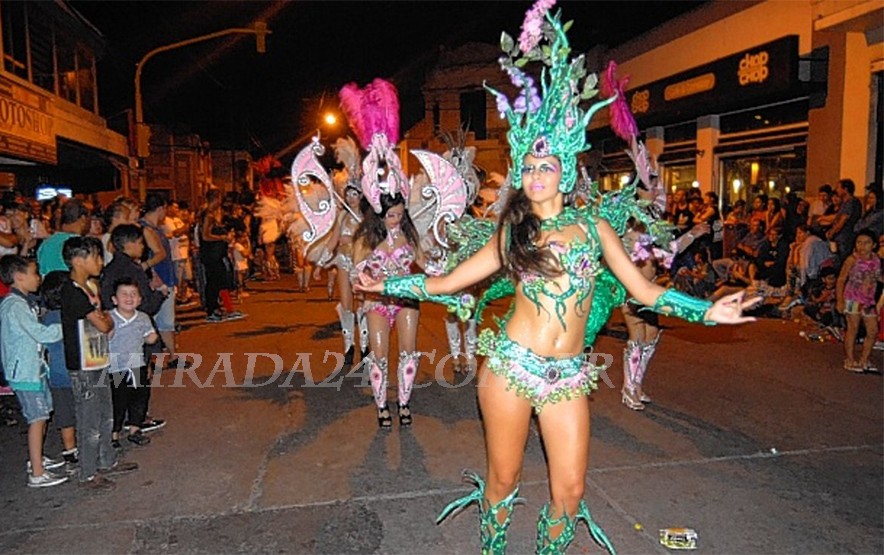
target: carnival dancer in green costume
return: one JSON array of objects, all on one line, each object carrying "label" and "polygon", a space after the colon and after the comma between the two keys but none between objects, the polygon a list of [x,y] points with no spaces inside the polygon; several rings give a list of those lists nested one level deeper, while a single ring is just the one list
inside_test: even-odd
[{"label": "carnival dancer in green costume", "polygon": [[[439,519],[475,501],[479,506],[482,553],[505,553],[507,529],[513,516],[532,411],[536,411],[549,466],[550,501],[542,510],[537,523],[537,554],[563,553],[574,538],[577,522],[586,522],[593,538],[613,554],[611,542],[594,522],[583,498],[590,437],[589,393],[596,388],[599,369],[584,356],[584,349],[623,298],[623,286],[636,301],[656,312],[680,317],[692,322],[736,324],[753,320],[741,314],[755,302],[744,303],[742,291],[714,304],[663,288],[643,278],[620,242],[628,218],[638,213],[633,191],[625,191],[579,210],[566,205],[577,179],[576,154],[587,149],[585,130],[594,112],[618,99],[617,95],[583,110],[578,103],[595,95],[596,77],[586,75],[582,56],[570,61],[570,50],[560,16],[548,13],[555,0],[539,0],[528,12],[518,44],[504,33],[502,66],[520,92],[514,103],[493,89],[501,115],[509,120],[513,189],[489,243],[446,276],[429,278],[419,273],[375,282],[365,275],[359,288],[392,296],[470,306],[470,298],[449,296],[503,269],[514,286],[514,303],[498,332],[482,330],[478,353],[487,356],[479,375],[478,399],[483,418],[487,456],[487,480],[470,474],[478,490],[446,507]],[[544,63],[539,92],[532,77],[520,69],[532,60]]]}]

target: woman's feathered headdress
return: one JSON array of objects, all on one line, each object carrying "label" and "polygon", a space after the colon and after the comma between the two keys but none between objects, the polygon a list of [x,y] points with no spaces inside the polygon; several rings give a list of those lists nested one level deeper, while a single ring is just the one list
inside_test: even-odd
[{"label": "woman's feathered headdress", "polygon": [[368,153],[363,162],[361,183],[363,193],[376,213],[381,213],[380,195],[385,194],[395,195],[399,192],[408,202],[409,184],[402,170],[400,159],[394,149],[399,139],[399,103],[397,90],[393,84],[382,79],[376,79],[361,90],[354,82],[346,85],[339,92],[342,110],[361,145]]},{"label": "woman's feathered headdress", "polygon": [[[586,139],[586,129],[594,113],[614,100],[610,98],[593,104],[585,111],[579,106],[580,102],[597,96],[597,76],[586,72],[584,55],[569,60],[571,50],[566,34],[571,22],[563,25],[560,20],[561,14],[550,15],[549,10],[555,5],[555,0],[538,0],[526,14],[518,44],[505,31],[501,37],[501,47],[505,54],[498,62],[520,92],[511,104],[506,95],[486,86],[496,98],[498,113],[509,121],[510,129],[507,135],[511,150],[511,172],[514,188],[521,188],[520,174],[524,158],[528,153],[538,157],[557,156],[562,164],[562,177],[558,190],[567,193],[573,189],[577,180],[576,155],[590,147]],[[542,62],[539,91],[533,77],[522,70],[530,62]]]},{"label": "woman's feathered headdress", "polygon": [[268,154],[251,164],[254,173],[259,177],[258,184],[258,189],[262,196],[278,199],[282,199],[285,195],[285,188],[278,170],[281,170],[282,164],[273,156]]}]

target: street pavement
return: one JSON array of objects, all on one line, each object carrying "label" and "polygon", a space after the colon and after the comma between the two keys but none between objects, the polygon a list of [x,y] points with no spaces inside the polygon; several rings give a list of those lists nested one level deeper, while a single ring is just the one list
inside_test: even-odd
[{"label": "street pavement", "polygon": [[[415,416],[413,428],[378,431],[369,388],[361,371],[333,373],[336,358],[324,352],[341,350],[333,302],[326,300],[324,287],[296,294],[291,277],[257,285],[242,305],[248,319],[220,324],[204,324],[198,314],[183,315],[187,328],[179,337],[180,349],[203,358],[195,371],[164,371],[152,391],[151,413],[170,422],[143,448],[124,441],[124,459],[139,462],[140,471],[117,478],[114,492],[88,494],[72,483],[45,489],[26,488],[26,425],[0,427],[0,486],[3,498],[0,553],[345,553],[436,554],[478,553],[477,511],[474,505],[440,525],[433,523],[442,506],[472,490],[460,477],[464,468],[484,473],[484,449],[474,385],[442,386],[453,381],[452,366],[422,362],[412,405]],[[654,403],[639,414],[620,405],[623,337],[622,321],[615,315],[594,351],[613,355],[612,388],[602,384],[592,398],[592,438],[586,497],[596,522],[603,527],[620,553],[667,553],[658,540],[659,528],[691,527],[699,534],[698,553],[743,554],[790,553],[884,553],[884,393],[880,374],[853,375],[841,370],[841,345],[804,341],[797,323],[770,319],[739,327],[704,327],[664,318],[666,330],[645,382]],[[520,505],[510,530],[510,553],[532,553],[536,515],[548,497],[543,451],[535,426],[527,444]],[[435,363],[446,353],[442,307],[424,305],[418,343],[422,352],[436,351]],[[569,553],[603,553],[582,527]],[[51,431],[46,443],[49,455],[60,452],[60,439]],[[395,400],[395,377],[391,378],[390,398]]]}]

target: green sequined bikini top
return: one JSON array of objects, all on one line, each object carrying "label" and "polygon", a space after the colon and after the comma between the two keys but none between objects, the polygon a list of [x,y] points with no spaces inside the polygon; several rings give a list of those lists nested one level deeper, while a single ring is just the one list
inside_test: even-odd
[{"label": "green sequined bikini top", "polygon": [[567,206],[558,216],[541,221],[541,231],[561,230],[568,226],[577,225],[586,232],[586,239],[572,239],[568,241],[549,241],[542,247],[550,250],[558,261],[564,275],[568,276],[568,286],[564,289],[560,282],[561,278],[552,279],[533,272],[521,272],[519,278],[524,295],[537,306],[539,312],[546,309],[541,302],[542,298],[553,300],[556,316],[564,328],[565,324],[564,317],[567,312],[568,302],[571,298],[578,312],[583,303],[593,292],[595,278],[604,270],[600,261],[602,253],[601,246],[594,224],[589,214]]}]

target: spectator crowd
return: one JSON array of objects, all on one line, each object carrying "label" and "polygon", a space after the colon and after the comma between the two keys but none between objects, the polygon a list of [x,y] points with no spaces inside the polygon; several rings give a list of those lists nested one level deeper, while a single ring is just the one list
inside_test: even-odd
[{"label": "spectator crowd", "polygon": [[[117,457],[129,447],[141,448],[151,444],[150,433],[166,424],[149,413],[153,373],[168,367],[185,368],[188,361],[177,356],[178,311],[203,308],[206,322],[217,323],[246,318],[234,305],[247,294],[250,279],[278,280],[281,266],[297,274],[299,290],[307,291],[311,278],[319,279],[284,233],[276,243],[262,244],[255,197],[244,186],[242,194],[208,190],[204,203],[195,209],[152,192],[142,204],[130,198],[118,198],[105,207],[93,200],[58,198],[40,203],[9,192],[0,199],[0,326],[1,400],[15,397],[28,427],[27,485],[34,487],[54,486],[75,477],[85,489],[113,489],[112,475],[135,471],[138,465]],[[679,191],[669,198],[666,215],[679,235],[709,229],[675,257],[672,267],[660,279],[687,293],[714,300],[741,288],[765,298],[762,315],[807,319],[845,345],[845,369],[855,372],[873,370],[872,348],[883,344],[882,263],[884,256],[884,198],[879,185],[871,184],[861,200],[852,181],[844,179],[833,186],[823,185],[811,202],[791,193],[780,199],[759,194],[749,206],[741,200],[721,211],[717,194]],[[43,455],[43,443],[50,416],[63,444],[62,457],[55,459]],[[328,280],[331,299],[334,276]]]},{"label": "spectator crowd", "polygon": [[[76,477],[83,488],[97,490],[114,488],[113,475],[137,471],[138,465],[119,457],[129,448],[141,448],[151,443],[150,433],[167,424],[150,414],[151,381],[155,372],[167,368],[187,368],[188,362],[176,352],[177,311],[204,308],[206,322],[218,323],[247,317],[233,305],[245,295],[249,279],[278,278],[278,266],[294,259],[289,249],[258,244],[258,222],[252,215],[256,199],[244,188],[245,193],[222,196],[219,190],[209,190],[199,210],[151,192],[143,203],[122,196],[104,207],[97,200],[57,198],[40,203],[11,192],[0,198],[0,383],[0,397],[7,425],[16,421],[10,403],[13,395],[28,426],[27,484],[32,487],[55,486]],[[42,454],[49,418],[63,445],[62,457],[52,458]]]},{"label": "spectator crowd", "polygon": [[[751,205],[740,199],[723,214],[719,214],[717,194],[678,191],[669,199],[668,216],[678,235],[690,232],[696,224],[707,223],[711,231],[694,241],[686,251],[679,254],[665,279],[669,279],[674,287],[694,295],[715,300],[741,289],[747,289],[749,294],[764,296],[765,302],[759,310],[760,315],[789,318],[804,317],[813,321],[822,333],[844,343],[845,355],[844,368],[854,372],[878,371],[871,358],[873,348],[884,348],[884,305],[882,299],[882,260],[884,256],[884,200],[880,184],[870,183],[863,198],[857,198],[855,182],[845,178],[834,185],[821,185],[816,198],[808,201],[791,192],[780,199],[761,194],[753,198]],[[862,341],[862,349],[855,347],[858,340]]]}]

